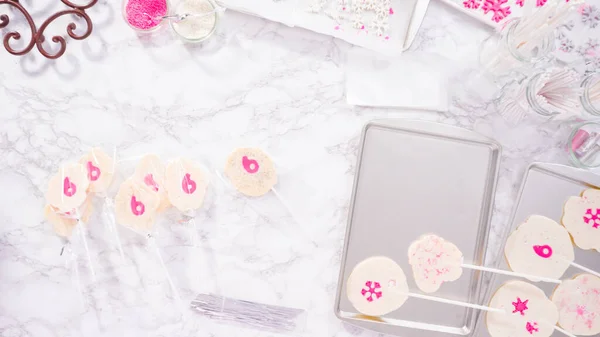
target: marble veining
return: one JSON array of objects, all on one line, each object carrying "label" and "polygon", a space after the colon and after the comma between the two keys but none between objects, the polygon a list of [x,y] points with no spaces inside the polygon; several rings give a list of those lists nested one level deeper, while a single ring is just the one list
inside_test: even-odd
[{"label": "marble veining", "polygon": [[[518,126],[508,125],[494,113],[484,90],[460,80],[453,80],[454,100],[449,113],[437,113],[347,106],[344,95],[344,59],[351,46],[328,37],[228,11],[218,33],[206,45],[185,45],[166,29],[151,37],[139,37],[121,20],[120,2],[103,0],[89,12],[96,24],[93,35],[87,41],[68,41],[67,53],[58,61],[48,61],[35,54],[20,58],[0,50],[0,282],[0,337],[32,336],[271,336],[271,333],[218,324],[188,314],[182,318],[152,250],[145,246],[144,239],[123,228],[118,228],[126,258],[121,258],[101,210],[103,199],[95,199],[97,211],[87,226],[92,261],[98,275],[95,283],[91,281],[80,241],[74,238],[72,248],[79,253],[78,266],[82,291],[78,292],[68,251],[60,256],[63,244],[43,219],[44,193],[48,179],[61,163],[76,159],[94,145],[116,146],[121,160],[153,151],[166,160],[181,154],[203,160],[213,173],[212,197],[196,218],[201,243],[198,249],[190,246],[190,229],[180,222],[182,215],[170,210],[157,222],[159,248],[184,301],[198,292],[215,292],[226,296],[307,309],[306,321],[298,336],[375,336],[370,332],[340,323],[332,312],[360,132],[364,123],[374,118],[389,117],[418,118],[472,129],[499,140],[504,149],[491,236],[497,248],[525,167],[533,160],[567,162],[561,147],[569,127],[531,119]],[[412,50],[438,53],[455,64],[457,78],[476,63],[478,43],[490,33],[486,27],[433,0]],[[261,146],[272,155],[281,171],[280,193],[293,209],[293,217],[272,194],[258,201],[240,197],[217,180],[217,174],[230,150],[238,146]],[[51,0],[22,3],[36,9],[35,17],[43,17],[55,7]],[[131,160],[121,164],[121,179],[133,171]]]}]

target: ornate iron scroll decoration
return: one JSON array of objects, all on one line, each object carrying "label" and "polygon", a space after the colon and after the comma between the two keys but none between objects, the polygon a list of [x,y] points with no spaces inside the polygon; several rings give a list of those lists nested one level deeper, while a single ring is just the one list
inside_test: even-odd
[{"label": "ornate iron scroll decoration", "polygon": [[[21,40],[21,33],[14,31],[9,32],[4,36],[3,41],[4,48],[10,53],[14,55],[24,55],[28,53],[36,46],[38,50],[44,57],[51,59],[56,59],[62,56],[66,50],[66,41],[64,37],[59,35],[53,36],[51,40],[60,45],[57,52],[51,53],[44,49],[43,41],[45,41],[44,32],[51,23],[58,18],[65,15],[72,14],[77,16],[85,21],[86,25],[86,29],[81,35],[74,33],[77,26],[74,22],[69,23],[66,28],[67,34],[73,39],[78,40],[82,40],[88,37],[92,32],[93,27],[92,22],[89,16],[85,11],[96,4],[99,0],[91,0],[91,2],[85,5],[78,5],[74,4],[68,0],[61,0],[62,3],[70,8],[57,12],[44,21],[38,29],[29,12],[19,2],[19,0],[0,0],[0,5],[6,4],[15,8],[24,16],[28,23],[31,30],[31,37],[29,43],[21,49],[16,49],[11,46],[11,40]],[[0,29],[7,27],[10,22],[8,15],[0,15]]]}]

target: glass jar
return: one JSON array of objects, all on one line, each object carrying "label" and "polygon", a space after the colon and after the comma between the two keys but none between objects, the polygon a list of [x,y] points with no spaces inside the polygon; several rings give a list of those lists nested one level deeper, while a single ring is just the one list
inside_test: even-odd
[{"label": "glass jar", "polygon": [[[182,20],[170,20],[170,26],[177,35],[186,42],[197,43],[204,41],[211,37],[216,30],[219,20],[220,14],[224,9],[220,7],[212,0],[180,0],[174,11],[173,15],[182,15],[189,14],[190,16]],[[212,11],[216,13],[201,17],[194,17],[194,15],[201,15]]]},{"label": "glass jar", "polygon": [[556,116],[560,114],[560,112],[554,111],[551,106],[547,104],[543,105],[537,97],[536,89],[538,86],[538,82],[543,74],[543,71],[531,77],[527,84],[525,97],[526,97],[529,107],[536,113],[545,117],[549,117]]},{"label": "glass jar", "polygon": [[596,116],[600,116],[600,73],[595,73],[590,75],[583,80],[581,85],[582,89],[582,94],[580,98],[581,103],[585,111],[591,114]]},{"label": "glass jar", "polygon": [[155,31],[162,27],[164,21],[161,17],[168,15],[170,6],[168,0],[123,0],[122,13],[124,19],[128,26],[137,32],[142,33],[150,33]]},{"label": "glass jar", "polygon": [[570,161],[576,166],[582,168],[593,168],[600,167],[600,123],[596,122],[585,122],[577,125],[569,136],[567,144],[567,150]]},{"label": "glass jar", "polygon": [[519,70],[524,71],[545,59],[556,48],[554,43],[555,37],[553,32],[541,38],[532,45],[519,40],[517,33],[521,20],[516,18],[506,22],[499,33],[494,34],[482,42],[480,49],[479,60],[480,65],[487,71],[496,75],[503,75],[515,70]]}]

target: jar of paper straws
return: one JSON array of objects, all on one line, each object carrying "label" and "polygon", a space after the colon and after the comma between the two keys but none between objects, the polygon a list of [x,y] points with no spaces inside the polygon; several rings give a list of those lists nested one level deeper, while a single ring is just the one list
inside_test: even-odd
[{"label": "jar of paper straws", "polygon": [[600,116],[600,73],[595,73],[590,75],[584,79],[581,85],[582,89],[582,93],[580,99],[582,105],[586,112],[596,116]]}]

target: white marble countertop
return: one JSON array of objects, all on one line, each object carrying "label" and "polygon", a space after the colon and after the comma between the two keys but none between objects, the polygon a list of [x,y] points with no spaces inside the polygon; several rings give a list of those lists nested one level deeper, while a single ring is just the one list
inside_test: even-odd
[{"label": "white marble countertop", "polygon": [[[454,102],[449,113],[441,113],[350,107],[344,101],[344,59],[350,45],[324,36],[228,11],[218,34],[203,46],[185,45],[165,32],[151,39],[139,38],[121,19],[119,1],[102,1],[89,12],[96,24],[93,35],[86,41],[68,41],[67,54],[57,61],[44,60],[38,55],[19,58],[0,50],[0,233],[0,337],[32,336],[269,336],[273,334],[200,320],[195,315],[181,322],[177,317],[170,290],[153,257],[138,237],[120,227],[126,257],[123,262],[99,214],[89,222],[90,248],[98,282],[90,282],[83,254],[79,268],[83,284],[83,304],[60,251],[63,244],[43,218],[44,192],[47,181],[60,164],[77,158],[95,144],[115,143],[122,158],[155,151],[166,159],[189,154],[219,168],[225,156],[236,146],[256,145],[267,149],[283,169],[281,192],[298,215],[295,222],[274,196],[258,203],[226,193],[218,195],[198,219],[202,244],[197,250],[187,245],[189,234],[177,221],[177,213],[169,213],[158,222],[158,244],[184,300],[201,291],[308,310],[301,336],[369,336],[373,333],[343,325],[332,312],[360,132],[364,123],[377,117],[404,117],[432,120],[473,129],[497,139],[504,147],[501,175],[496,202],[494,232],[499,234],[510,211],[523,170],[532,160],[567,161],[559,146],[565,131],[552,124],[509,126],[493,113],[488,104],[475,98]],[[412,49],[441,54],[459,67],[475,63],[478,42],[490,33],[485,27],[434,1]],[[21,1],[28,6],[40,6],[35,17],[45,17],[53,7],[51,1]],[[314,237],[316,247],[307,243],[306,236]]]}]

